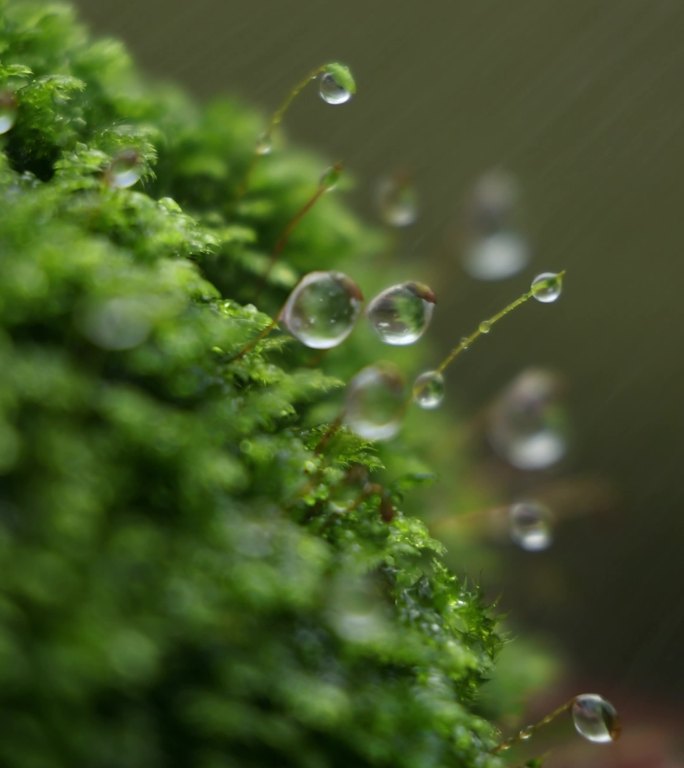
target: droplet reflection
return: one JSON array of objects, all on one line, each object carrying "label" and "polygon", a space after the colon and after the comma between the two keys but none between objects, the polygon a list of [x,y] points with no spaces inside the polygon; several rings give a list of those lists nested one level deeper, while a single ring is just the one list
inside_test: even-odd
[{"label": "droplet reflection", "polygon": [[333,73],[329,72],[324,72],[319,79],[319,93],[322,99],[327,103],[333,105],[338,105],[343,104],[350,100],[352,95],[350,91],[343,86],[335,77]]},{"label": "droplet reflection", "polygon": [[576,697],[572,706],[572,716],[575,727],[579,734],[589,741],[596,743],[610,743],[619,737],[621,729],[617,712],[610,702],[597,694],[583,694]]},{"label": "droplet reflection", "polygon": [[386,288],[371,300],[366,311],[368,319],[376,333],[383,342],[391,345],[400,346],[412,344],[420,338],[428,327],[431,320],[436,300],[433,292],[428,286],[414,282],[406,282]]},{"label": "droplet reflection", "polygon": [[443,401],[445,392],[445,384],[443,375],[439,371],[434,370],[424,372],[417,377],[414,383],[413,390],[413,400],[419,407],[429,410],[434,409],[439,407]]}]

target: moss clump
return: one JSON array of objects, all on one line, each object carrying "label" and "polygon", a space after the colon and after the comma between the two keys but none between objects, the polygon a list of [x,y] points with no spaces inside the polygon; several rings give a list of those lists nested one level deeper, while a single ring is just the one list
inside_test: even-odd
[{"label": "moss clump", "polygon": [[[0,154],[0,322],[0,716],[0,765],[10,768],[180,766],[198,768],[381,766],[400,768],[494,765],[495,730],[472,712],[474,700],[500,642],[478,592],[457,580],[442,564],[441,549],[418,520],[402,512],[402,496],[415,481],[409,443],[382,450],[342,430],[318,453],[314,449],[334,412],[326,394],[368,359],[368,344],[359,338],[321,361],[281,337],[266,338],[237,360],[235,355],[271,321],[247,303],[260,287],[274,241],[308,196],[322,166],[308,155],[286,149],[258,163],[247,194],[237,199],[262,120],[240,105],[224,101],[200,113],[175,92],[145,88],[115,42],[91,42],[66,7],[13,1],[0,3],[0,87],[15,95],[18,113]],[[332,196],[321,201],[293,235],[281,263],[269,273],[262,306],[273,312],[301,272],[360,259],[378,243]],[[111,162],[135,156],[143,182],[129,190],[111,185]]]}]

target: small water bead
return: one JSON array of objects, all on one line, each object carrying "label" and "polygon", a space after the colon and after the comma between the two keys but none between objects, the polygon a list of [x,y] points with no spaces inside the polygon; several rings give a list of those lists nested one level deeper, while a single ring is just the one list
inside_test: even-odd
[{"label": "small water bead", "polygon": [[17,114],[17,101],[15,95],[9,90],[0,91],[0,134],[5,134],[14,126]]},{"label": "small water bead", "polygon": [[615,741],[620,736],[621,728],[616,709],[606,700],[598,694],[583,694],[576,697],[572,706],[572,718],[577,732],[586,739],[594,743],[609,743]]},{"label": "small water bead", "polygon": [[315,349],[328,349],[337,346],[349,336],[360,313],[363,297],[356,283],[343,273],[335,271],[315,271],[304,276],[293,290],[283,308],[279,318],[293,336],[306,346]]},{"label": "small water bead", "polygon": [[383,342],[391,345],[400,346],[412,344],[423,335],[430,323],[436,301],[433,291],[426,285],[414,282],[405,282],[385,289],[372,299],[367,308],[366,315],[376,333]]},{"label": "small water bead", "polygon": [[260,156],[264,156],[270,154],[273,147],[272,140],[269,134],[265,132],[261,134],[257,140],[255,147],[255,153]]},{"label": "small water bead", "polygon": [[348,90],[335,73],[327,71],[320,75],[319,80],[319,93],[322,99],[327,103],[333,105],[338,105],[346,103],[351,99],[352,91]]},{"label": "small water bead", "polygon": [[531,286],[531,290],[535,299],[540,302],[545,303],[553,303],[561,296],[563,275],[558,273],[545,272],[540,274],[533,279]]},{"label": "small water bead", "polygon": [[418,211],[416,191],[409,178],[401,173],[379,181],[376,196],[377,204],[381,219],[385,224],[395,227],[405,227],[414,224],[417,218]]},{"label": "small water bead", "polygon": [[414,383],[412,396],[414,401],[419,407],[429,410],[434,409],[439,407],[443,401],[445,392],[445,384],[443,375],[439,371],[431,370],[423,373],[418,376]]},{"label": "small water bead", "polygon": [[488,420],[488,437],[495,451],[513,466],[522,470],[539,470],[548,468],[560,460],[567,451],[567,418],[560,399],[561,381],[557,375],[542,369],[529,369],[521,373],[506,389],[492,407]]},{"label": "small water bead", "polygon": [[501,231],[492,233],[476,235],[467,242],[462,255],[462,264],[467,273],[475,279],[486,281],[501,280],[512,276],[519,272],[527,265],[530,255],[529,247],[526,239],[521,235],[513,231]]},{"label": "small water bead", "polygon": [[341,163],[336,163],[324,171],[319,180],[319,186],[325,190],[330,191],[334,189],[338,183],[343,171],[343,167]]},{"label": "small water bead", "polygon": [[544,505],[534,501],[524,501],[512,505],[509,510],[509,530],[512,541],[526,551],[541,551],[547,549],[552,542],[552,534],[551,511]]},{"label": "small water bead", "polygon": [[483,334],[488,334],[491,330],[492,325],[490,321],[484,320],[486,321],[482,321],[479,325],[479,332]]},{"label": "small water bead", "polygon": [[134,185],[140,178],[142,174],[142,166],[140,153],[136,149],[130,148],[121,151],[113,158],[107,172],[107,179],[110,186],[118,189],[128,188]]},{"label": "small water bead", "polygon": [[378,363],[362,369],[350,382],[347,388],[343,419],[350,429],[362,438],[381,441],[393,438],[399,432],[406,405],[405,385],[402,374],[394,365],[387,363]]}]

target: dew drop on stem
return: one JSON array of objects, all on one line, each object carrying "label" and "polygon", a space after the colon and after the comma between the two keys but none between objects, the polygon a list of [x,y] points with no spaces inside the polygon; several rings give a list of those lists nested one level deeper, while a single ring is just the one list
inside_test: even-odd
[{"label": "dew drop on stem", "polygon": [[433,291],[426,285],[414,282],[406,282],[386,288],[371,300],[366,311],[367,318],[375,332],[384,343],[396,346],[408,345],[417,341],[427,329],[432,317],[436,301]]}]

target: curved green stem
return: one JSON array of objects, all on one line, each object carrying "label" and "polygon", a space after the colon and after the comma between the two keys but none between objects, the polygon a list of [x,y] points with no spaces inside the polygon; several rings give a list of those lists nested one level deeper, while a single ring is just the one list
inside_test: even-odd
[{"label": "curved green stem", "polygon": [[[496,323],[511,312],[534,296],[536,292],[534,288],[531,288],[494,315],[480,322],[477,328],[467,336],[463,337],[436,369],[438,373],[443,373],[454,361],[457,357],[465,351],[482,335],[487,334]],[[557,275],[561,280],[565,273],[565,269]]]},{"label": "curved green stem", "polygon": [[535,732],[544,727],[572,708],[576,697],[574,697],[547,715],[535,724],[526,727],[522,729],[515,735],[505,740],[492,750],[493,755],[501,752],[506,751],[518,743],[528,740]]}]

